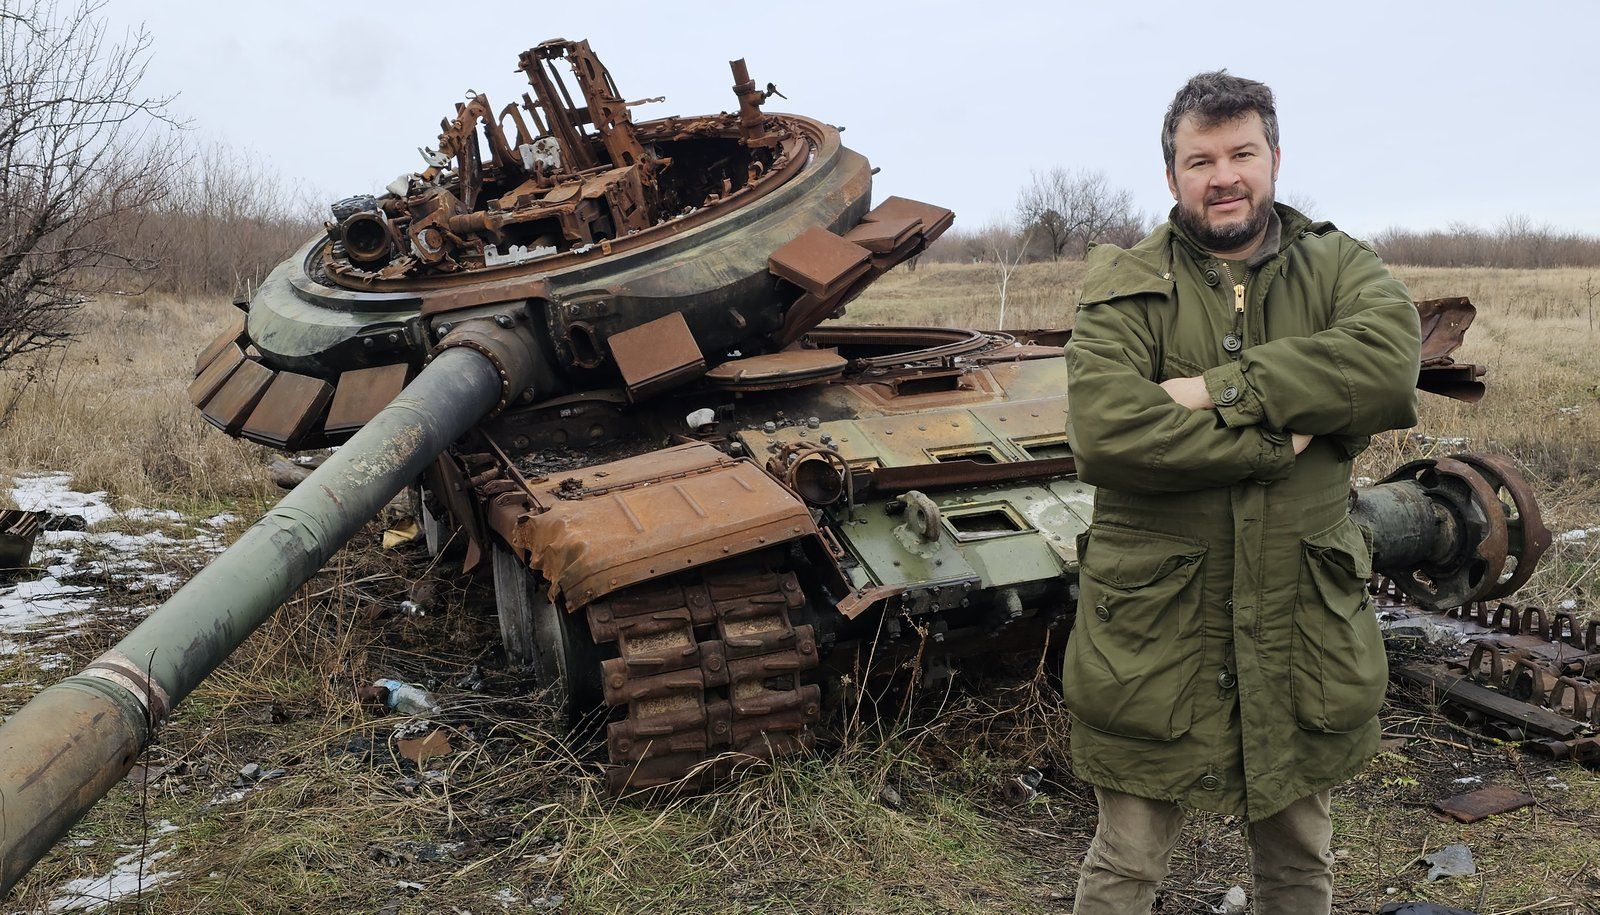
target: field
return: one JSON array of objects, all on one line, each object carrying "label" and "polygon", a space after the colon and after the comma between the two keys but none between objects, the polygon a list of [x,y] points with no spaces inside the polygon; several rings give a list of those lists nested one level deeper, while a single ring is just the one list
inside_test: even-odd
[{"label": "field", "polygon": [[[7,908],[25,911],[80,908],[114,888],[67,881],[121,872],[114,912],[265,912],[345,910],[389,913],[541,911],[1066,912],[1094,816],[1092,793],[1068,775],[1065,718],[1040,671],[974,672],[959,687],[875,716],[842,710],[818,755],[761,770],[718,792],[649,805],[604,799],[591,746],[554,726],[537,690],[493,663],[497,638],[482,582],[463,587],[413,549],[379,550],[375,524],[180,707],[139,771],[111,793],[21,885]],[[195,353],[231,316],[225,302],[138,299],[92,302],[80,341],[33,370],[31,385],[0,375],[0,478],[64,471],[76,492],[104,491],[108,517],[84,535],[56,537],[58,591],[36,595],[59,610],[40,622],[9,603],[0,615],[0,703],[7,710],[101,652],[274,499],[262,449],[233,441],[202,422],[184,396]],[[1600,912],[1600,774],[1474,738],[1398,693],[1385,711],[1386,752],[1335,796],[1336,912],[1370,912],[1389,899],[1429,899],[1486,914]],[[1523,597],[1549,606],[1600,602],[1600,339],[1582,292],[1586,271],[1397,268],[1416,296],[1469,295],[1480,312],[1459,359],[1489,365],[1489,395],[1471,407],[1425,395],[1419,428],[1382,437],[1357,470],[1374,479],[1405,458],[1468,449],[1508,452],[1527,468],[1558,541]],[[851,322],[994,326],[999,304],[989,266],[932,264],[888,275],[848,310]],[[1248,885],[1240,823],[1207,814],[1190,822],[1159,912],[1207,911],[1232,884]],[[393,718],[360,705],[353,687],[386,675],[429,685],[440,698],[450,752],[416,763],[400,751]],[[1070,325],[1081,263],[1025,265],[1011,280],[1007,327]],[[1537,797],[1537,806],[1463,827],[1432,814],[1428,805],[1478,779],[1514,786]],[[1418,857],[1457,840],[1472,846],[1479,874],[1427,884]],[[1019,808],[1005,803],[1004,785],[1029,765],[1046,774],[1040,797]],[[406,596],[423,605],[423,616],[393,612]]]}]

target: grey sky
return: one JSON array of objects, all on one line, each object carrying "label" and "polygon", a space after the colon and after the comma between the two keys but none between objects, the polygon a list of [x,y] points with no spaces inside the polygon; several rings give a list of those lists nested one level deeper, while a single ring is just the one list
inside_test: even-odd
[{"label": "grey sky", "polygon": [[1309,196],[1320,214],[1361,235],[1392,225],[1439,228],[1455,220],[1491,224],[1512,211],[1565,228],[1600,233],[1600,188],[1595,162],[1600,64],[1600,5],[1592,2],[1246,4],[929,2],[448,4],[233,3],[112,0],[108,13],[119,26],[144,21],[156,38],[148,88],[181,94],[176,105],[201,132],[257,154],[288,179],[303,181],[327,198],[378,190],[397,174],[421,167],[415,147],[434,144],[439,122],[468,88],[483,91],[499,107],[528,89],[514,69],[517,53],[548,37],[589,38],[628,99],[665,95],[669,101],[635,110],[637,118],[733,109],[728,59],[744,56],[758,84],[773,80],[790,99],[769,104],[846,126],[845,141],[880,166],[874,197],[898,194],[950,206],[967,229],[1007,213],[1031,170],[1057,165],[1103,170],[1147,211],[1165,213],[1171,202],[1162,179],[1157,130],[1166,104],[1187,75],[1218,67],[1267,82],[1277,92],[1284,156],[1278,194]]}]

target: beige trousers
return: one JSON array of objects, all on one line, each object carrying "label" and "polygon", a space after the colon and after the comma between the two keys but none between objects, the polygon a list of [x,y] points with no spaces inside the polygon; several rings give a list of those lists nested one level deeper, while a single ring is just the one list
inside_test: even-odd
[{"label": "beige trousers", "polygon": [[[1185,818],[1182,808],[1171,802],[1152,800],[1097,787],[1098,826],[1082,867],[1073,910],[1074,915],[1148,915],[1159,884],[1168,874],[1169,862]],[[1330,795],[1325,791],[1298,800],[1274,816],[1248,824],[1247,834],[1254,885],[1251,910],[1258,915],[1325,915],[1330,912],[1332,899]]]}]

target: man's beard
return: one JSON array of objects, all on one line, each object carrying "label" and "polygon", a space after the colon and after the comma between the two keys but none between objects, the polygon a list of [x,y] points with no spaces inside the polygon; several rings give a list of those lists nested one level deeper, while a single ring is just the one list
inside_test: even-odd
[{"label": "man's beard", "polygon": [[[1270,189],[1264,198],[1258,201],[1250,200],[1254,207],[1246,219],[1215,228],[1205,219],[1204,212],[1197,213],[1188,209],[1179,201],[1176,208],[1176,220],[1179,226],[1202,248],[1209,252],[1224,251],[1233,251],[1244,246],[1263,232],[1270,219],[1274,197]],[[1217,199],[1225,199],[1229,194],[1216,195]]]}]

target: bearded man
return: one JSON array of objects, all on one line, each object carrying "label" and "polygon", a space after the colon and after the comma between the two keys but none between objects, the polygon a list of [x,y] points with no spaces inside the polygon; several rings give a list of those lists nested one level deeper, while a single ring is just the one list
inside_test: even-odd
[{"label": "bearded man", "polygon": [[1178,837],[1186,807],[1245,817],[1257,913],[1327,913],[1331,907],[1330,788],[1355,773],[1376,750],[1387,671],[1380,631],[1363,584],[1371,569],[1370,545],[1347,513],[1352,461],[1375,433],[1414,425],[1420,319],[1409,295],[1367,245],[1273,200],[1280,156],[1274,99],[1268,86],[1219,71],[1195,76],[1176,94],[1161,129],[1167,182],[1176,203],[1168,222],[1129,250],[1106,245],[1092,249],[1068,357],[1071,444],[1081,479],[1097,486],[1093,525],[1079,543],[1081,593],[1064,669],[1065,699],[1073,714],[1072,755],[1075,773],[1095,786],[1100,818],[1076,891],[1075,913],[1148,913]]}]

